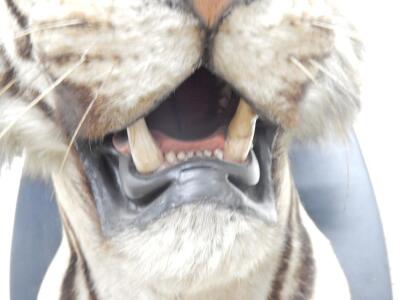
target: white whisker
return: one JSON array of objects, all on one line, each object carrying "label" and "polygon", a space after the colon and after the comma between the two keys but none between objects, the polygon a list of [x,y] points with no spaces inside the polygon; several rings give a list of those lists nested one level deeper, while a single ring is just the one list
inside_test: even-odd
[{"label": "white whisker", "polygon": [[48,30],[61,28],[79,25],[81,25],[85,23],[80,20],[71,20],[67,21],[56,23],[40,26],[35,28],[35,27],[22,31],[15,36],[15,39],[18,39],[24,37],[33,33]]},{"label": "white whisker", "polygon": [[[343,89],[349,93],[353,95],[347,88],[342,84],[341,84],[339,80],[335,79],[333,75],[328,72],[323,66],[314,60],[310,58],[310,63],[314,65],[316,68],[325,74],[335,82],[335,83],[340,84]],[[292,58],[292,62],[296,64],[301,70],[307,74],[311,74],[305,67],[303,64],[293,57]],[[326,99],[332,103],[331,107],[334,111],[335,115],[337,116],[338,120],[340,119],[340,115],[334,104],[332,99],[329,97]],[[313,75],[310,79],[312,80],[315,85],[315,87],[321,90],[322,90],[320,83],[316,81],[314,76]],[[340,123],[337,123],[338,126],[344,135],[346,132],[344,126]]]},{"label": "white whisker", "polygon": [[[299,60],[294,57],[291,57],[290,59],[292,63],[294,63],[310,80],[314,83],[316,88],[321,89],[321,85],[316,81],[314,76],[311,73]],[[337,110],[335,106],[335,105],[330,106],[334,109],[334,112],[339,119],[340,117],[339,113]],[[344,130],[342,124],[338,124],[342,131]],[[329,101],[331,101],[332,103],[332,101],[328,96]],[[316,68],[320,69],[319,67]]]},{"label": "white whisker", "polygon": [[315,76],[308,70],[304,64],[303,64],[296,58],[292,56],[293,57],[290,57],[291,62],[301,70],[312,82],[316,84]]},{"label": "white whisker", "polygon": [[0,97],[5,93],[11,88],[12,88],[17,81],[18,80],[14,79],[10,81],[0,90]]},{"label": "white whisker", "polygon": [[22,117],[31,109],[41,101],[53,90],[60,84],[72,73],[85,61],[86,57],[86,55],[89,49],[81,56],[81,59],[73,66],[69,69],[62,75],[51,85],[46,89],[38,96],[28,105],[27,105],[25,109],[19,113],[13,121],[0,132],[0,139],[2,139],[5,135],[20,119]]},{"label": "white whisker", "polygon": [[[315,80],[315,78],[307,68],[298,60],[294,57],[291,57],[291,61],[302,71],[308,76],[311,81],[315,84],[316,88],[321,89],[321,85]],[[338,119],[340,119],[340,115],[335,106],[333,102],[331,107],[334,109],[334,112],[336,115]],[[322,66],[321,65],[317,66],[315,64],[317,63],[313,60],[310,60],[311,63],[314,64],[314,67],[316,67],[320,70]],[[345,132],[345,130],[342,124],[338,124],[338,125],[344,134]],[[328,97],[328,101],[332,102],[332,98]]]},{"label": "white whisker", "polygon": [[342,32],[348,37],[357,41],[361,41],[361,37],[357,34],[358,33],[347,28],[344,28],[338,25],[331,24],[318,21],[314,21],[313,23],[312,21],[312,26],[314,26],[320,28],[329,30],[335,32]]},{"label": "white whisker", "polygon": [[64,167],[71,150],[72,146],[73,145],[80,130],[89,113],[97,99],[98,99],[99,94],[106,82],[110,77],[112,73],[114,66],[115,65],[113,65],[110,70],[108,75],[106,79],[105,79],[97,90],[93,98],[84,113],[74,132],[68,145],[67,149],[60,166],[59,172],[61,172],[62,171]]},{"label": "white whisker", "polygon": [[354,97],[357,98],[357,95],[356,95],[352,92],[338,79],[331,73],[322,65],[316,61],[312,59],[310,59],[310,63],[320,70],[323,73],[327,76],[340,87],[345,91]]}]

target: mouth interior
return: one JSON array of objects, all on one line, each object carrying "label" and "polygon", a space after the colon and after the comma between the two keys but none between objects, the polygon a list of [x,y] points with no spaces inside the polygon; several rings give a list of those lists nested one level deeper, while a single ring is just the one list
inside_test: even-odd
[{"label": "mouth interior", "polygon": [[233,116],[237,107],[238,102],[238,98],[224,81],[220,80],[204,68],[197,71],[180,85],[159,107],[146,118],[147,124],[150,130],[160,132],[171,138],[184,141],[192,141],[204,139],[222,129],[225,130]]},{"label": "mouth interior", "polygon": [[241,163],[245,161],[251,148],[257,116],[246,102],[240,98],[226,82],[220,79],[204,68],[200,68],[189,77],[152,112],[147,116],[140,119],[123,131],[112,136],[113,144],[117,151],[127,155],[131,154],[135,166],[139,173],[150,173],[195,157],[204,157]]},{"label": "mouth interior", "polygon": [[[218,149],[223,150],[224,146],[226,131],[230,121],[235,113],[239,102],[239,98],[233,91],[227,83],[220,79],[204,68],[201,68],[195,72],[187,79],[172,93],[164,100],[160,106],[145,118],[146,124],[158,146],[164,154],[172,152],[176,154],[180,152],[188,152],[193,156],[205,151],[214,151]],[[127,132],[124,130],[112,136],[114,145],[119,152],[129,154],[129,149]]]}]

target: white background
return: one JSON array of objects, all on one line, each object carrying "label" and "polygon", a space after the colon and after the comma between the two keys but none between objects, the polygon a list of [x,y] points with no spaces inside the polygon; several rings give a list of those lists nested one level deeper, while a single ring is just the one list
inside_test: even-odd
[{"label": "white background", "polygon": [[[358,0],[347,0],[351,6],[353,18],[359,23],[366,50],[363,95],[363,109],[355,125],[355,130],[359,140],[375,192],[383,222],[389,256],[394,295],[394,300],[400,300],[400,165],[400,65],[399,61],[400,49],[400,4],[395,0],[366,1]],[[0,172],[0,299],[9,299],[9,262],[12,228],[14,216],[16,194],[18,189],[21,166],[21,160],[17,160],[11,170],[3,168]]]},{"label": "white background", "polygon": [[392,278],[392,285],[395,300],[400,300],[400,152],[400,63],[399,59],[400,51],[400,2],[395,0],[367,1],[357,0],[353,8],[354,15],[359,19],[366,50],[363,92],[363,109],[355,125],[355,129],[373,186],[380,211],[384,229]]}]

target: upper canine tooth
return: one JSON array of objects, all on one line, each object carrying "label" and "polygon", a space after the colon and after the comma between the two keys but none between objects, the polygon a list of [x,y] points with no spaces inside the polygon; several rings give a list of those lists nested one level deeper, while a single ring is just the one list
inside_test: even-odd
[{"label": "upper canine tooth", "polygon": [[128,127],[127,131],[132,158],[138,172],[143,173],[149,173],[154,171],[160,168],[164,162],[163,155],[161,151],[151,135],[143,117],[132,126]]},{"label": "upper canine tooth", "polygon": [[255,130],[255,124],[258,117],[250,106],[244,101],[240,100],[237,110],[234,116],[229,125],[227,133],[227,137],[225,142],[224,151],[224,159],[228,161],[237,162],[242,162],[246,159],[251,148]]}]

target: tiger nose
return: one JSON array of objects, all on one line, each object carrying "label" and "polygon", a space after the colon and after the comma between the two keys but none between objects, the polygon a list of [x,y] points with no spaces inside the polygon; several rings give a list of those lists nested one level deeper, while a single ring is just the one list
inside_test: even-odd
[{"label": "tiger nose", "polygon": [[196,14],[203,22],[208,28],[214,27],[218,22],[223,14],[230,6],[233,0],[192,0],[192,5],[193,9]]}]

